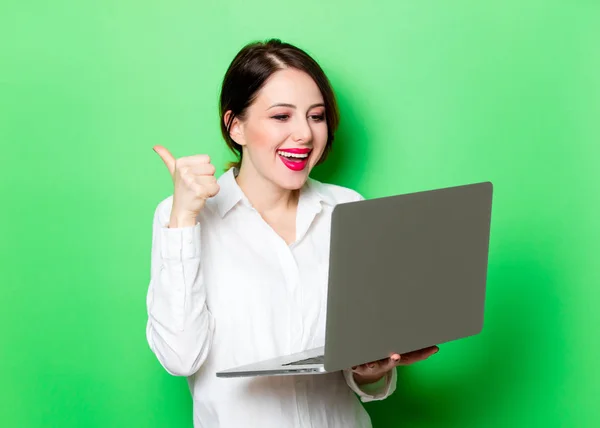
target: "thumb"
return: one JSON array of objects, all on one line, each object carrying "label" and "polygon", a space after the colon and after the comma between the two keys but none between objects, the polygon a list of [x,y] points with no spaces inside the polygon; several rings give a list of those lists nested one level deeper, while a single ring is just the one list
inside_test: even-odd
[{"label": "thumb", "polygon": [[388,363],[388,365],[390,369],[395,367],[395,366],[399,365],[402,359],[402,357],[400,354],[396,353],[395,353],[389,358]]},{"label": "thumb", "polygon": [[175,165],[175,159],[171,153],[170,154],[169,150],[162,146],[158,145],[153,147],[153,149],[161,158],[167,167],[172,177],[174,175]]}]

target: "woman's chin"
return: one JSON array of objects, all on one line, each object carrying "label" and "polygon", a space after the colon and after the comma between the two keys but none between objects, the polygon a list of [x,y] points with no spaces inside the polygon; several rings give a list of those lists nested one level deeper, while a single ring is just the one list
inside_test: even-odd
[{"label": "woman's chin", "polygon": [[295,171],[292,173],[287,173],[279,176],[277,180],[278,185],[283,188],[289,190],[297,190],[303,187],[306,182],[308,178],[309,169],[307,167],[305,170],[299,171]]}]

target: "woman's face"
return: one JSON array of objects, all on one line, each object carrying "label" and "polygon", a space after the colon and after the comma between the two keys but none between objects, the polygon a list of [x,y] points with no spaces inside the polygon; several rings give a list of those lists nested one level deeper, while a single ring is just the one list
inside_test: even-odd
[{"label": "woman's face", "polygon": [[313,168],[321,156],[326,145],[328,134],[324,102],[319,88],[309,75],[296,69],[288,68],[274,73],[259,92],[254,102],[247,110],[246,119],[242,122],[235,122],[231,129],[231,134],[234,140],[243,147],[243,157],[241,169],[244,173],[256,173],[282,188],[289,189],[298,189],[304,184]]}]

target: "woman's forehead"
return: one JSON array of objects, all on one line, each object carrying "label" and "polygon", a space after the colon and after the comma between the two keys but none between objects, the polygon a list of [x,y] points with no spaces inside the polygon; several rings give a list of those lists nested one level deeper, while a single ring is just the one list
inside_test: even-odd
[{"label": "woman's forehead", "polygon": [[282,104],[291,105],[297,108],[308,108],[315,104],[323,103],[323,97],[318,87],[312,78],[306,74],[299,72],[292,74],[285,75],[279,71],[269,79],[257,94],[256,103],[265,109],[271,108],[275,105]]}]

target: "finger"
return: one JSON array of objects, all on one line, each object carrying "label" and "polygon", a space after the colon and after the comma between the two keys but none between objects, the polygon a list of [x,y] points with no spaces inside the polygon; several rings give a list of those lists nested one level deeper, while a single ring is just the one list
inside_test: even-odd
[{"label": "finger", "polygon": [[381,363],[378,361],[373,361],[375,362],[370,362],[363,364],[359,366],[359,370],[364,374],[371,374],[377,371],[381,367]]},{"label": "finger", "polygon": [[405,354],[405,356],[416,357],[418,357],[426,355],[431,355],[440,350],[437,346],[432,346],[425,348],[421,349],[409,352],[410,353]]},{"label": "finger", "polygon": [[394,368],[398,365],[398,360],[392,359],[390,356],[390,358],[383,359],[385,360],[379,362],[375,370],[380,373],[384,373]]},{"label": "finger", "polygon": [[214,189],[218,188],[218,182],[216,178],[214,176],[210,175],[197,175],[193,176],[193,181],[198,184],[205,187],[209,188]]},{"label": "finger", "polygon": [[389,357],[385,363],[381,363],[377,362],[376,364],[372,363],[368,363],[354,368],[353,372],[361,376],[365,376],[375,378],[381,377],[391,370],[392,370],[397,366]]},{"label": "finger", "polygon": [[162,146],[158,145],[153,147],[153,149],[161,158],[167,167],[171,176],[173,176],[175,168],[175,159],[171,153],[170,154],[169,150]]},{"label": "finger", "polygon": [[212,195],[211,189],[208,186],[195,183],[192,187],[194,193],[196,197],[204,199],[209,199]]},{"label": "finger", "polygon": [[418,359],[425,359],[438,352],[439,348],[436,346],[432,346],[415,351],[413,356]]},{"label": "finger", "polygon": [[210,198],[214,196],[218,193],[220,188],[217,182],[210,184],[202,184],[195,183],[193,187],[194,192],[196,196],[201,198],[206,199]]},{"label": "finger", "polygon": [[390,360],[391,358],[393,362],[397,362],[403,357],[398,353],[394,353],[389,357],[380,359],[380,360],[377,361],[382,364],[386,364],[390,362]]},{"label": "finger", "polygon": [[210,164],[211,160],[210,156],[205,154],[196,154],[198,155],[193,155],[179,158],[177,161],[179,166],[191,166],[201,164]]},{"label": "finger", "polygon": [[355,366],[352,371],[355,373],[360,375],[363,376],[370,374],[372,371],[372,369],[367,368],[366,365],[361,365],[359,366]]},{"label": "finger", "polygon": [[360,373],[358,372],[363,372],[365,369],[365,365],[363,364],[364,365],[353,366],[352,369],[355,372]]},{"label": "finger", "polygon": [[402,355],[401,359],[398,364],[405,365],[409,365],[424,360],[428,358],[439,351],[439,349],[437,346],[433,346],[419,350],[410,352]]},{"label": "finger", "polygon": [[400,364],[401,359],[399,354],[394,354],[399,357],[397,359],[392,357],[389,358],[383,369],[385,370],[383,371],[388,371],[396,367]]},{"label": "finger", "polygon": [[188,172],[190,172],[195,175],[200,176],[214,176],[216,170],[215,166],[209,163],[202,163],[200,164],[199,164],[188,167]]},{"label": "finger", "polygon": [[220,188],[219,184],[217,183],[213,183],[205,186],[207,195],[209,195],[206,197],[214,197],[219,192]]}]

